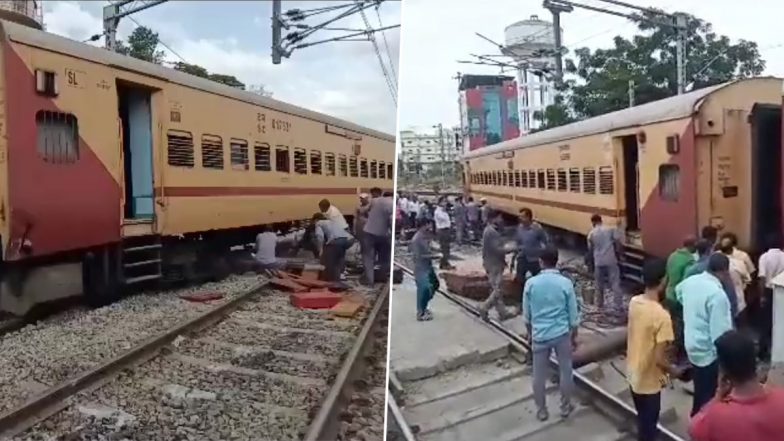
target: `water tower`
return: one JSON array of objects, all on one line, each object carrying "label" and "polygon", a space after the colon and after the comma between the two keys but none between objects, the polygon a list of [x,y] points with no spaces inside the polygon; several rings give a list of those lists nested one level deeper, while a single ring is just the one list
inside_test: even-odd
[{"label": "water tower", "polygon": [[43,29],[43,6],[41,0],[0,0],[0,19],[17,23],[38,29]]},{"label": "water tower", "polygon": [[543,71],[553,71],[555,64],[555,35],[552,23],[540,19],[535,14],[527,20],[517,22],[505,28],[505,41],[506,53],[512,57],[519,66],[517,74],[518,88],[518,106],[520,114],[520,135],[527,134],[541,124],[533,119],[534,112],[544,111],[547,106],[552,104],[554,96],[552,83]]}]

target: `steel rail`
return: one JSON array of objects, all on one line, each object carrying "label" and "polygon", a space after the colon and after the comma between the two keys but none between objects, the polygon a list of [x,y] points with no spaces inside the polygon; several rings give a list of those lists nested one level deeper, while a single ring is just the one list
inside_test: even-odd
[{"label": "steel rail", "polygon": [[0,440],[6,440],[28,429],[38,422],[51,416],[63,408],[67,399],[87,389],[115,376],[128,366],[145,361],[151,358],[180,335],[200,330],[218,321],[267,286],[269,282],[265,281],[257,284],[247,291],[220,305],[159,335],[150,338],[121,354],[91,369],[50,388],[18,407],[0,415]]},{"label": "steel rail", "polygon": [[[574,376],[575,384],[588,390],[599,397],[607,404],[620,411],[636,418],[637,414],[636,410],[631,406],[620,399],[604,390],[597,384],[589,379],[581,373],[574,371]],[[489,319],[486,324],[490,326],[513,342],[531,351],[528,341],[506,327],[500,322],[494,319]],[[478,308],[472,305],[468,302],[449,292],[442,288],[438,288],[437,292],[462,308],[467,312],[481,319]],[[657,427],[659,435],[665,440],[672,441],[687,441],[667,428],[659,424]],[[398,262],[393,263],[410,276],[413,276],[413,271]],[[557,359],[551,358],[550,362],[553,367],[558,367]]]},{"label": "steel rail", "polygon": [[[417,440],[398,405],[394,396],[390,391],[387,396],[387,406],[394,420],[395,424],[399,430],[405,441],[417,441]],[[389,421],[387,421],[387,430],[389,430]]]},{"label": "steel rail", "polygon": [[379,294],[353,346],[347,356],[331,388],[322,405],[310,425],[303,441],[319,441],[337,439],[340,426],[339,415],[350,400],[354,381],[359,378],[365,369],[364,356],[372,345],[374,328],[378,325],[381,315],[382,308],[386,307],[391,284],[386,283]]}]

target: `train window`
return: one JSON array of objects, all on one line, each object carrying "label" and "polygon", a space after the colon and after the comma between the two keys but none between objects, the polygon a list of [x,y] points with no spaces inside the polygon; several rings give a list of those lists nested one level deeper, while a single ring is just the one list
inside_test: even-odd
[{"label": "train window", "polygon": [[583,193],[594,194],[596,193],[596,172],[594,168],[583,168]]},{"label": "train window", "polygon": [[558,169],[557,172],[557,190],[560,191],[566,191],[567,189],[567,174],[565,169]]},{"label": "train window", "polygon": [[364,178],[368,178],[369,175],[368,170],[368,163],[367,159],[363,158],[361,158],[359,162],[360,166],[360,177]]},{"label": "train window", "polygon": [[377,179],[378,177],[378,165],[377,161],[373,160],[371,161],[370,162],[370,178],[373,179]]},{"label": "train window", "polygon": [[359,176],[358,169],[358,160],[357,158],[352,156],[349,160],[349,164],[350,174],[351,177],[357,177]]},{"label": "train window", "polygon": [[556,188],[555,175],[555,171],[552,169],[547,169],[546,172],[546,189],[549,190],[555,190]]},{"label": "train window", "polygon": [[394,178],[394,165],[393,163],[389,163],[385,166],[387,166],[387,179],[389,180],[393,180]]},{"label": "train window", "polygon": [[535,170],[529,170],[528,174],[529,184],[529,188],[537,188],[536,175],[536,174]]},{"label": "train window", "polygon": [[386,165],[383,161],[378,164],[378,178],[381,179],[386,179]]},{"label": "train window", "polygon": [[310,157],[310,166],[311,174],[322,174],[322,163],[321,152],[316,150],[311,150]]},{"label": "train window", "polygon": [[517,170],[513,172],[514,174],[514,186],[516,187],[520,187],[522,186],[521,181],[521,171],[519,170]]},{"label": "train window", "polygon": [[677,202],[679,197],[680,175],[679,166],[674,164],[663,164],[659,166],[659,195],[662,200]]},{"label": "train window", "polygon": [[290,173],[290,163],[289,146],[277,145],[275,154],[276,170],[277,172]]},{"label": "train window", "polygon": [[233,170],[248,170],[249,166],[248,145],[247,141],[236,139],[230,139],[231,165]]},{"label": "train window", "polygon": [[569,168],[569,192],[575,192],[579,193],[581,188],[580,177],[580,172],[579,168]]},{"label": "train window", "polygon": [[339,166],[340,176],[344,177],[348,176],[348,163],[346,155],[339,155]]},{"label": "train window", "polygon": [[271,150],[269,144],[257,143],[254,146],[254,153],[255,171],[271,171]]},{"label": "train window", "polygon": [[336,174],[336,161],[334,153],[325,153],[326,171],[326,175],[331,176],[335,176]]},{"label": "train window", "polygon": [[501,185],[504,186],[508,186],[509,182],[509,177],[508,172],[504,170],[504,171],[501,172]]},{"label": "train window", "polygon": [[307,174],[308,170],[307,159],[307,154],[305,149],[299,148],[294,148],[294,172],[297,174]]},{"label": "train window", "polygon": [[519,186],[523,188],[527,188],[528,186],[528,176],[527,171],[523,170],[522,170],[518,173],[520,173],[520,184]]},{"label": "train window", "polygon": [[542,168],[537,171],[537,187],[540,189],[545,189],[546,187],[545,172]]},{"label": "train window", "polygon": [[599,193],[602,194],[609,195],[614,194],[614,183],[613,168],[610,166],[604,166],[599,168]]},{"label": "train window", "polygon": [[40,156],[45,162],[55,164],[71,164],[76,162],[79,158],[79,141],[78,122],[75,116],[70,114],[40,110],[36,113],[37,132],[37,149]]},{"label": "train window", "polygon": [[192,135],[188,132],[169,130],[167,133],[167,160],[169,165],[173,166],[193,168],[194,164],[194,148]]},{"label": "train window", "polygon": [[223,146],[221,137],[213,135],[202,135],[202,168],[223,169],[224,167]]}]

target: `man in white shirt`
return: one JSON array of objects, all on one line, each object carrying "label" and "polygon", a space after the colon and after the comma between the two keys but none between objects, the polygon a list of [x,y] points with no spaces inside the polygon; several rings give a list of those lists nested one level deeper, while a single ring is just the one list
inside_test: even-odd
[{"label": "man in white shirt", "polygon": [[397,202],[398,206],[404,215],[403,222],[403,229],[409,229],[409,221],[408,212],[409,200],[403,193],[399,193]]},{"label": "man in white shirt", "polygon": [[285,268],[287,260],[276,257],[276,249],[279,242],[281,242],[276,233],[270,230],[269,226],[265,225],[261,227],[261,233],[256,236],[256,248],[254,256],[256,263],[256,269],[261,271],[270,270],[281,270]]},{"label": "man in white shirt", "polygon": [[760,335],[759,347],[760,351],[760,358],[767,359],[770,355],[772,331],[772,304],[773,280],[784,271],[784,239],[779,233],[773,233],[767,239],[768,250],[759,258],[758,285],[759,304],[755,305],[751,320]]},{"label": "man in white shirt", "polygon": [[349,227],[347,222],[342,214],[338,208],[331,204],[329,200],[323,198],[319,203],[320,211],[324,214],[327,219],[332,221],[336,223],[340,228],[348,231]]},{"label": "man in white shirt", "polygon": [[737,309],[735,318],[737,321],[746,308],[745,294],[745,289],[751,280],[751,276],[744,261],[736,257],[733,252],[735,249],[729,239],[721,239],[719,251],[727,256],[730,262],[729,273],[733,284],[737,299]]},{"label": "man in white shirt", "polygon": [[439,201],[434,213],[434,220],[436,232],[436,236],[438,240],[442,257],[441,256],[440,267],[442,269],[454,269],[454,266],[451,265],[449,261],[450,253],[451,231],[451,220],[449,214],[446,209],[447,202],[445,197],[442,197]]}]

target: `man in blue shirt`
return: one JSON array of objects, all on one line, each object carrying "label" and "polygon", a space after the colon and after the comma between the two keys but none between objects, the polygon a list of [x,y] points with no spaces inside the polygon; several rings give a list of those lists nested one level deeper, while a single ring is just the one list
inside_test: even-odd
[{"label": "man in blue shirt", "polygon": [[[697,242],[696,248],[698,255],[697,261],[685,270],[684,276],[684,280],[690,277],[704,272],[707,270],[709,258],[714,253],[714,243],[707,239],[702,239]],[[728,274],[727,277],[719,279],[730,303],[731,312],[733,317],[737,316],[738,305],[738,301],[734,285]]]},{"label": "man in blue shirt", "polygon": [[431,223],[426,220],[420,220],[417,226],[417,230],[409,246],[414,258],[414,274],[417,292],[417,321],[427,321],[432,320],[432,312],[429,310],[428,305],[434,294],[434,288],[432,285],[432,280],[435,276],[432,260],[435,257],[430,247],[430,242],[433,236]]},{"label": "man in blue shirt", "polygon": [[718,367],[715,341],[726,332],[732,329],[732,319],[729,301],[720,281],[729,275],[729,257],[720,253],[714,253],[709,257],[707,271],[687,278],[675,288],[677,301],[683,306],[684,332],[684,343],[689,360],[694,367],[693,379],[694,383],[693,405],[691,415],[693,416],[714,397],[718,386]]},{"label": "man in blue shirt", "polygon": [[520,209],[520,223],[517,228],[516,235],[516,241],[518,246],[517,257],[517,278],[520,284],[524,285],[529,271],[531,276],[535,276],[540,272],[539,257],[541,250],[545,248],[548,243],[548,238],[544,230],[540,224],[533,221],[533,216],[532,212],[529,208],[525,207]]},{"label": "man in blue shirt", "polygon": [[577,330],[580,321],[578,303],[573,283],[556,269],[558,258],[558,252],[556,248],[549,246],[540,252],[539,258],[542,272],[526,281],[523,293],[523,313],[533,354],[533,384],[534,400],[537,407],[537,417],[541,422],[550,418],[546,406],[546,381],[549,371],[549,358],[554,349],[559,364],[560,378],[559,384],[561,395],[561,417],[568,417],[574,408],[570,401],[573,386],[572,351],[576,345]]}]

